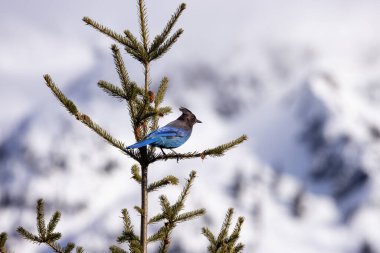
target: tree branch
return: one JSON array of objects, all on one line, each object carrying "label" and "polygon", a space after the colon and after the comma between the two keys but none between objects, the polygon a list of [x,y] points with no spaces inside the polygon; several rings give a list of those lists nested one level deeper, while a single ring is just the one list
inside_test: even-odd
[{"label": "tree branch", "polygon": [[249,138],[245,135],[242,135],[242,136],[232,141],[225,144],[220,145],[214,148],[209,149],[205,150],[202,152],[197,152],[197,151],[185,153],[181,154],[182,153],[172,153],[164,155],[162,154],[154,156],[150,162],[151,163],[152,163],[159,160],[178,159],[177,160],[191,159],[201,157],[199,158],[204,159],[208,156],[213,157],[218,157],[222,156],[229,150],[233,148],[239,144],[247,140]]},{"label": "tree branch", "polygon": [[177,21],[182,13],[185,9],[186,8],[186,4],[182,3],[177,9],[175,13],[174,13],[161,33],[155,37],[149,49],[149,53],[150,53],[156,50],[167,38],[167,37]]},{"label": "tree branch", "polygon": [[63,94],[61,90],[58,88],[49,75],[44,75],[44,77],[46,84],[51,90],[56,97],[68,111],[80,121],[87,126],[104,139],[109,143],[123,152],[132,158],[139,161],[138,153],[133,150],[125,150],[126,145],[122,142],[112,137],[107,131],[102,128],[96,123],[88,116],[86,114],[82,114],[77,108],[75,104]]},{"label": "tree branch", "polygon": [[149,51],[148,50],[149,39],[148,38],[147,16],[145,4],[144,0],[138,0],[139,14],[140,32],[144,48],[145,52]]},{"label": "tree branch", "polygon": [[138,52],[136,47],[133,42],[132,42],[125,37],[106,27],[100,24],[88,17],[84,17],[82,20],[88,25],[89,25],[95,29],[108,36],[118,42],[124,45],[129,48],[135,52]]}]

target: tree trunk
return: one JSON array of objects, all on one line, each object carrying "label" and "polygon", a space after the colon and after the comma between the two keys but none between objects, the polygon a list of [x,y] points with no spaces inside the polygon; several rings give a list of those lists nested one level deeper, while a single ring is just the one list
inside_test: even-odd
[{"label": "tree trunk", "polygon": [[146,165],[142,165],[141,170],[142,174],[141,189],[141,209],[142,207],[141,222],[140,237],[141,243],[142,253],[147,253],[147,230],[148,210],[148,194],[147,190],[148,172],[148,166]]}]

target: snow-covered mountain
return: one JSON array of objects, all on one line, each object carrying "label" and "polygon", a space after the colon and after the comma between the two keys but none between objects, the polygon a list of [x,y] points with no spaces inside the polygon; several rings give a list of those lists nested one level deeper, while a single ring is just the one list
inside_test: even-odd
[{"label": "snow-covered mountain", "polygon": [[[294,3],[283,1],[240,1],[236,4],[215,1],[189,3],[189,16],[197,15],[196,19],[185,16],[183,25],[187,33],[167,57],[152,65],[152,87],[156,89],[163,74],[169,77],[168,103],[175,111],[161,121],[161,126],[177,117],[179,105],[189,107],[204,123],[196,126],[190,139],[178,152],[201,150],[228,141],[245,133],[250,139],[220,159],[159,162],[150,168],[150,181],[171,174],[184,180],[193,168],[199,173],[187,203],[188,209],[205,207],[209,213],[203,218],[179,225],[174,232],[175,252],[205,252],[207,241],[199,233],[205,224],[217,231],[228,207],[234,207],[237,214],[247,218],[242,230],[242,240],[247,246],[245,252],[271,253],[284,252],[317,253],[358,253],[379,252],[380,212],[380,75],[379,35],[373,25],[380,20],[377,15],[379,7],[376,1],[298,1]],[[46,252],[46,248],[23,241],[13,232],[19,224],[34,230],[36,198],[45,198],[48,214],[57,209],[63,210],[63,218],[57,229],[63,232],[64,240],[73,240],[90,252],[103,252],[114,242],[122,227],[119,211],[127,206],[137,227],[139,216],[130,208],[139,203],[139,187],[131,180],[130,169],[132,162],[78,122],[65,111],[42,84],[42,79],[33,74],[43,68],[51,72],[54,80],[78,105],[81,110],[119,139],[129,143],[133,142],[125,105],[103,94],[95,85],[101,79],[118,82],[108,47],[109,41],[95,41],[100,35],[87,29],[78,32],[97,35],[66,43],[69,32],[46,34],[39,25],[35,36],[56,45],[62,42],[61,49],[54,57],[69,55],[63,68],[36,64],[29,73],[30,65],[19,65],[20,55],[10,53],[17,43],[8,36],[0,50],[0,83],[16,82],[26,94],[12,96],[12,91],[2,93],[1,106],[19,101],[24,109],[4,111],[1,115],[2,132],[0,138],[0,231],[10,232],[10,248],[15,252]],[[181,189],[181,185],[150,195],[151,216],[159,210],[158,195],[164,193],[174,200]],[[125,59],[132,77],[140,81],[141,67]],[[216,3],[224,7],[210,20],[208,12]],[[4,16],[0,28],[12,20],[12,15]],[[25,84],[26,78],[32,83],[30,88]],[[67,26],[75,26],[69,17]],[[109,22],[121,23],[114,17]],[[95,3],[90,11],[96,14]],[[9,10],[18,9],[10,3]],[[213,37],[207,32],[214,29]],[[11,30],[1,29],[11,35]],[[47,7],[54,13],[54,6]]]}]

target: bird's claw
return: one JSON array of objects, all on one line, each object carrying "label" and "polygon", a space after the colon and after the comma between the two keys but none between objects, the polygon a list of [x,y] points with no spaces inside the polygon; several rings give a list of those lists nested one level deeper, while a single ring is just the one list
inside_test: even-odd
[{"label": "bird's claw", "polygon": [[178,164],[180,158],[178,153],[176,152],[172,149],[169,149],[176,155],[177,161]]},{"label": "bird's claw", "polygon": [[164,159],[166,162],[168,158],[166,153],[164,152],[162,148],[160,148],[162,153],[164,157]]},{"label": "bird's claw", "polygon": [[[175,156],[176,154],[176,158],[178,164],[180,158],[179,154],[172,149],[170,149]],[[166,153],[164,152],[162,148],[160,148],[163,156],[164,156],[164,160],[167,161],[168,157]]]}]

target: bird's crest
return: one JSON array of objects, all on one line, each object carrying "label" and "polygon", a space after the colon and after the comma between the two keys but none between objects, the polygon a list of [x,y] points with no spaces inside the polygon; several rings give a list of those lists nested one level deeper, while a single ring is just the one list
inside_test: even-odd
[{"label": "bird's crest", "polygon": [[184,107],[180,107],[179,109],[182,113],[182,115],[176,120],[180,120],[185,121],[192,126],[196,123],[202,123],[202,121],[198,120],[194,114],[191,111]]},{"label": "bird's crest", "polygon": [[183,113],[187,115],[193,115],[193,113],[191,111],[184,107],[180,107],[179,110]]}]

